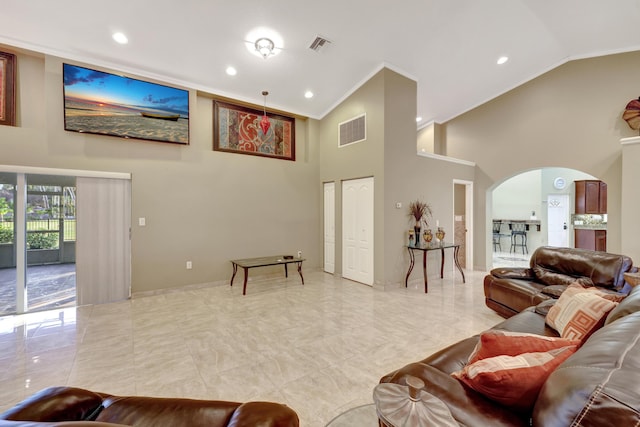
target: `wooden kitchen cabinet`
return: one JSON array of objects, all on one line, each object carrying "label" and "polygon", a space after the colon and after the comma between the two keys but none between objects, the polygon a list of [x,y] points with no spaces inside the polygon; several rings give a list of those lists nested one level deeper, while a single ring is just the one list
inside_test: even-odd
[{"label": "wooden kitchen cabinet", "polygon": [[575,236],[574,245],[577,248],[579,248],[606,252],[606,230],[579,229],[575,229],[574,238]]},{"label": "wooden kitchen cabinet", "polygon": [[607,214],[607,184],[598,180],[582,180],[580,181],[575,181],[575,214]]}]

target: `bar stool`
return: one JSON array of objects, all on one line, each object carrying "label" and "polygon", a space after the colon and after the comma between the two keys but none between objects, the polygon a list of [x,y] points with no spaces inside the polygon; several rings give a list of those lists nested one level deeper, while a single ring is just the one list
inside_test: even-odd
[{"label": "bar stool", "polygon": [[500,233],[502,223],[501,221],[493,220],[493,246],[494,252],[497,248],[501,253],[501,241],[500,241],[503,236],[505,236]]},{"label": "bar stool", "polygon": [[527,226],[525,221],[512,221],[509,226],[511,230],[511,243],[510,252],[517,252],[517,247],[522,247],[522,254],[528,253],[527,240]]}]

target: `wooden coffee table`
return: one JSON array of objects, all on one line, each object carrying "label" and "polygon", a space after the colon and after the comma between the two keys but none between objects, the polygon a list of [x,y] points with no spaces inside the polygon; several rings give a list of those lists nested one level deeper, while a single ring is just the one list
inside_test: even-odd
[{"label": "wooden coffee table", "polygon": [[244,274],[243,295],[246,295],[246,288],[248,276],[248,272],[249,268],[262,267],[283,264],[285,269],[285,277],[288,277],[287,265],[293,263],[297,264],[297,269],[302,281],[303,286],[304,284],[304,280],[301,269],[302,263],[305,259],[297,257],[286,257],[282,255],[276,255],[278,256],[273,256],[253,258],[235,260],[231,260],[233,267],[233,273],[230,282],[230,286],[233,286],[233,281],[237,272],[238,267],[242,267],[244,270]]}]

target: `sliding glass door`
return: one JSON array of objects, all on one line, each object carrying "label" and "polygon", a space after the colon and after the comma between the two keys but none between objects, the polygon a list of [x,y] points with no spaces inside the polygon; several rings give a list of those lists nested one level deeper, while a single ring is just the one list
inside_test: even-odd
[{"label": "sliding glass door", "polygon": [[76,300],[75,265],[75,177],[0,172],[0,315],[56,308],[75,305]]},{"label": "sliding glass door", "polygon": [[16,237],[14,232],[16,219],[15,209],[16,189],[16,180],[17,178],[15,173],[4,173],[0,172],[0,315],[13,313],[17,312],[16,299]]},{"label": "sliding glass door", "polygon": [[76,302],[76,273],[75,254],[76,234],[75,177],[28,174],[26,178],[26,238],[27,254],[26,295],[27,311],[39,310],[74,306]]},{"label": "sliding glass door", "polygon": [[[75,171],[35,168],[0,166],[0,316],[10,314],[88,304],[105,303],[129,298],[131,291],[131,179],[129,174],[101,172]],[[78,172],[75,176],[65,175],[64,172]]]}]

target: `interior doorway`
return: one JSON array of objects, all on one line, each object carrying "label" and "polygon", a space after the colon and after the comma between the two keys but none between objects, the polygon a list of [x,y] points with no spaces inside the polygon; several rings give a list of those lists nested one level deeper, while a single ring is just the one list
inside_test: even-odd
[{"label": "interior doorway", "polygon": [[324,271],[333,274],[335,271],[335,182],[328,182],[323,185],[324,193],[324,237],[323,241],[324,249]]},{"label": "interior doorway", "polygon": [[[519,172],[496,183],[487,193],[486,255],[488,268],[507,267],[528,267],[531,254],[539,247],[548,245],[568,247],[573,245],[573,230],[570,218],[573,208],[574,186],[573,182],[578,180],[593,179],[591,175],[578,170],[556,167],[546,167]],[[530,222],[526,234],[526,251],[515,250],[511,245],[511,231],[508,225],[513,221],[521,221]],[[498,249],[493,245],[492,222],[501,222],[502,249]]]},{"label": "interior doorway", "polygon": [[453,182],[454,192],[453,196],[454,204],[453,208],[454,216],[454,243],[460,245],[460,249],[458,257],[460,264],[463,268],[468,268],[468,266],[473,266],[473,181],[455,180]]}]

